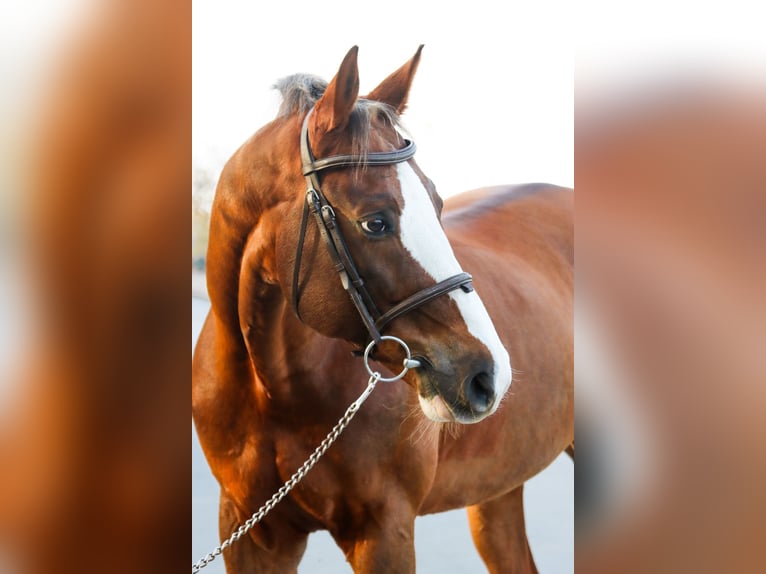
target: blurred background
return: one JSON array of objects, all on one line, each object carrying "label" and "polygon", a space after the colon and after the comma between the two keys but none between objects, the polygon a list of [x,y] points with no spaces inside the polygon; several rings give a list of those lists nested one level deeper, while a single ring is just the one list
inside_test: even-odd
[{"label": "blurred background", "polygon": [[577,40],[575,113],[576,235],[576,431],[579,448],[576,475],[576,571],[581,572],[764,572],[766,567],[761,547],[766,531],[762,516],[766,508],[762,485],[766,478],[765,415],[766,267],[766,49],[753,7],[743,3],[704,6],[689,2],[650,2],[628,7],[602,4],[576,21],[585,25]]},{"label": "blurred background", "polygon": [[187,289],[188,209],[191,126],[191,9],[177,3],[145,1],[61,2],[34,0],[19,6],[3,3],[0,12],[0,177],[2,192],[0,200],[0,344],[2,348],[0,438],[0,571],[8,573],[173,571],[188,564],[189,484],[188,423],[188,306],[179,295]]}]

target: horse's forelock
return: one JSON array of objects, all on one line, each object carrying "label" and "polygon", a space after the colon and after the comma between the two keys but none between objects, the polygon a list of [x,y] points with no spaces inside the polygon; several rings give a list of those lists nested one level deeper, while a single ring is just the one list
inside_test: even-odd
[{"label": "horse's forelock", "polygon": [[[349,119],[348,129],[351,139],[352,153],[359,156],[362,161],[369,151],[370,132],[372,121],[376,119],[392,127],[401,129],[400,119],[394,108],[382,102],[364,99],[358,99]],[[301,115],[308,112],[323,95],[327,87],[327,82],[316,76],[305,74],[295,74],[276,81],[274,87],[282,94],[282,102],[279,109],[278,117],[286,117],[296,114]]]}]

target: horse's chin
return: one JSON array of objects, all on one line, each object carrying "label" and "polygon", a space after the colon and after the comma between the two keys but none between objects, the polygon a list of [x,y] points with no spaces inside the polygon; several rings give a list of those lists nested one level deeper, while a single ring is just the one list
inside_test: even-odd
[{"label": "horse's chin", "polygon": [[444,400],[438,394],[427,399],[420,395],[418,395],[420,406],[426,417],[435,422],[455,422],[456,419]]},{"label": "horse's chin", "polygon": [[420,406],[425,416],[432,421],[442,423],[473,424],[479,422],[491,414],[491,412],[479,415],[475,414],[462,413],[459,409],[449,405],[441,396],[437,394],[425,399],[420,393],[418,396]]}]

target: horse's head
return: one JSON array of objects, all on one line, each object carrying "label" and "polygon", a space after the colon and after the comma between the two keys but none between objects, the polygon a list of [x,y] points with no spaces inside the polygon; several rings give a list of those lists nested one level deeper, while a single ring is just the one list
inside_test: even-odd
[{"label": "horse's head", "polygon": [[[406,105],[410,86],[420,58],[420,48],[414,57],[365,97],[358,98],[357,49],[350,50],[333,80],[327,86],[313,78],[295,76],[282,81],[283,109],[291,110],[293,129],[303,124],[312,161],[344,155],[354,156],[352,162],[322,170],[307,178],[309,187],[321,187],[322,202],[313,205],[322,215],[324,200],[331,208],[329,227],[337,226],[343,247],[363,281],[363,305],[374,319],[413,295],[463,273],[440,222],[442,202],[434,186],[413,160],[394,154],[392,161],[372,161],[408,146],[398,130],[398,117]],[[380,331],[404,339],[422,364],[405,377],[417,390],[421,407],[428,417],[437,421],[477,422],[494,412],[512,380],[509,357],[482,302],[465,280],[392,320]],[[298,174],[285,209],[274,210],[276,273],[284,295],[293,301],[294,310],[305,324],[326,335],[365,345],[372,336],[338,278],[338,260],[319,235],[328,231],[313,213],[304,212],[306,181]],[[396,345],[384,341],[375,347],[375,358],[396,372],[402,369],[402,350]],[[298,157],[283,160],[294,166]],[[353,272],[346,273],[346,280],[353,280]]]}]

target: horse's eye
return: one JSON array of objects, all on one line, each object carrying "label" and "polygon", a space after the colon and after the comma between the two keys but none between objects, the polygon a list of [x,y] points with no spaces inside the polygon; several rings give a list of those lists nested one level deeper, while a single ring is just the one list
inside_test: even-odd
[{"label": "horse's eye", "polygon": [[384,233],[389,230],[389,226],[383,218],[379,217],[373,217],[363,221],[360,224],[363,230],[367,233],[373,235],[380,235]]}]

